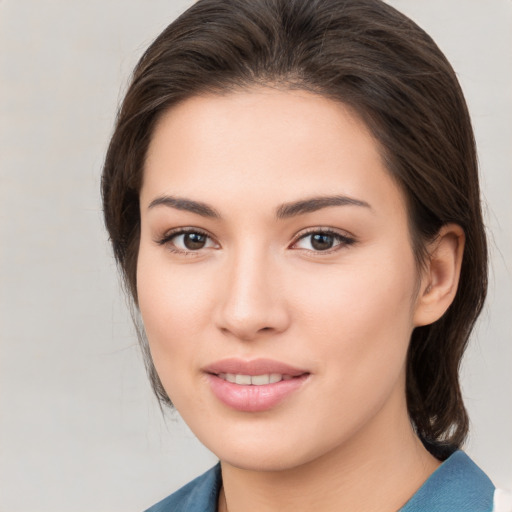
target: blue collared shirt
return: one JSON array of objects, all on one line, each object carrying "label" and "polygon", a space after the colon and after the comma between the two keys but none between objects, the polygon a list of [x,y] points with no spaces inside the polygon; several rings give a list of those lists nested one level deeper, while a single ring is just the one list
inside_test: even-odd
[{"label": "blue collared shirt", "polygon": [[[400,512],[492,512],[495,487],[491,481],[481,469],[462,451],[456,451],[447,459],[440,466],[401,509]],[[218,464],[171,495],[150,508],[145,512],[216,512],[219,494],[222,484],[220,464]]]}]

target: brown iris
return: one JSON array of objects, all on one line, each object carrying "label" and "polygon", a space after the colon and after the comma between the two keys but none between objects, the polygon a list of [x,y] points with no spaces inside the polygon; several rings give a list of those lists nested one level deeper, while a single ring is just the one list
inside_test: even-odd
[{"label": "brown iris", "polygon": [[333,247],[334,243],[334,238],[332,235],[324,233],[318,233],[311,235],[311,246],[316,250],[320,251],[324,251],[329,249]]},{"label": "brown iris", "polygon": [[206,235],[200,233],[196,233],[192,232],[193,233],[185,233],[183,236],[183,243],[186,248],[190,250],[197,250],[202,249],[206,245],[207,239]]}]

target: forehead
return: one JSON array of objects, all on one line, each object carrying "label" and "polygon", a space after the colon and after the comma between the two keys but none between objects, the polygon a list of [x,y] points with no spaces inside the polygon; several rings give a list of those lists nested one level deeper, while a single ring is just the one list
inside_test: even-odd
[{"label": "forehead", "polygon": [[155,194],[182,195],[211,202],[228,204],[230,198],[237,200],[242,193],[247,207],[253,200],[256,207],[272,202],[276,204],[295,200],[298,196],[331,194],[336,193],[354,197],[368,202],[376,196],[387,197],[403,208],[402,195],[384,165],[379,145],[361,119],[346,105],[309,92],[257,88],[223,95],[195,96],[167,110],[155,128],[146,159],[141,199],[147,204]]}]

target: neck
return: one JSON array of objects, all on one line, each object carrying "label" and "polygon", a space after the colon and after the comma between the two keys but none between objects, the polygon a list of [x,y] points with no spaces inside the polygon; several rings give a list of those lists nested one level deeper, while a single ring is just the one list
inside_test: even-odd
[{"label": "neck", "polygon": [[318,510],[325,512],[344,510],[356,510],[360,512],[389,512],[399,510],[439,465],[439,461],[429,454],[412,430],[406,413],[397,423],[397,417],[392,414],[387,418],[376,418],[375,422],[349,442],[322,456],[292,468],[276,471],[263,471],[237,468],[226,462],[222,462],[223,487],[219,501],[219,512],[294,512]]}]

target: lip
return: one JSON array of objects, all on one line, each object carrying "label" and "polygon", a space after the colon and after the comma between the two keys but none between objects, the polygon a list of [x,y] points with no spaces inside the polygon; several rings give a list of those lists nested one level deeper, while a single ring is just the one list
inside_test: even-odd
[{"label": "lip", "polygon": [[204,372],[211,374],[229,373],[249,375],[253,376],[271,373],[277,373],[297,377],[309,372],[304,369],[300,369],[281,362],[269,359],[255,359],[247,361],[237,358],[228,358],[213,363],[203,368]]},{"label": "lip", "polygon": [[[212,392],[224,405],[241,412],[262,412],[272,409],[298,391],[308,379],[311,373],[306,370],[297,368],[278,361],[267,359],[258,359],[247,361],[235,358],[231,358],[218,361],[203,368],[208,383]],[[287,380],[282,380],[276,383],[261,385],[242,385],[229,382],[219,377],[221,373],[239,374],[251,376],[276,373],[293,377]]]}]

